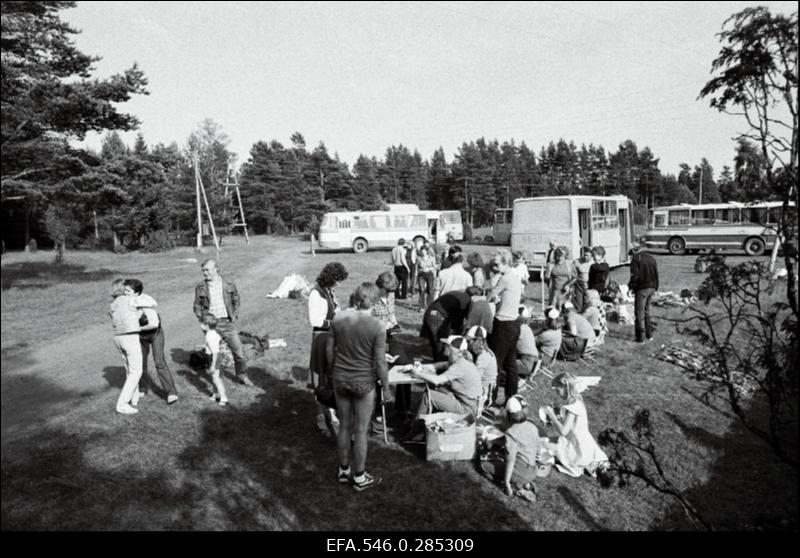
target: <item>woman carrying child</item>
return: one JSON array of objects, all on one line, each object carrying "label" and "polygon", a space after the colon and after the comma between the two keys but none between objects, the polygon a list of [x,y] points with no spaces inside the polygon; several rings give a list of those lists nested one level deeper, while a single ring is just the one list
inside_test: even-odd
[{"label": "woman carrying child", "polygon": [[551,406],[545,407],[545,413],[559,433],[556,452],[556,466],[559,471],[574,477],[579,477],[585,472],[593,476],[596,470],[605,466],[609,459],[596,442],[589,431],[587,411],[579,391],[576,377],[569,373],[561,373],[552,380],[552,387],[566,404],[561,406],[558,415]]}]

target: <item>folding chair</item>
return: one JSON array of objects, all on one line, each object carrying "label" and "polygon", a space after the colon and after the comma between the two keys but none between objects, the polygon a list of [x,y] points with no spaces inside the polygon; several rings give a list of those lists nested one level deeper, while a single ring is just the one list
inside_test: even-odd
[{"label": "folding chair", "polygon": [[489,419],[494,419],[493,414],[491,417],[487,412],[487,416],[484,417],[484,412],[486,409],[486,404],[490,399],[493,393],[495,388],[495,383],[487,384],[487,388],[483,392],[478,404],[477,415],[476,420],[482,417]]},{"label": "folding chair", "polygon": [[581,356],[578,360],[585,365],[590,366],[589,361],[596,363],[597,362],[594,356],[598,349],[600,345],[604,343],[605,332],[601,332],[593,344],[587,344]]},{"label": "folding chair", "polygon": [[556,363],[556,357],[557,351],[552,355],[548,355],[543,353],[542,357],[536,364],[530,377],[531,380],[540,372],[547,377],[551,379],[554,377],[553,369]]}]

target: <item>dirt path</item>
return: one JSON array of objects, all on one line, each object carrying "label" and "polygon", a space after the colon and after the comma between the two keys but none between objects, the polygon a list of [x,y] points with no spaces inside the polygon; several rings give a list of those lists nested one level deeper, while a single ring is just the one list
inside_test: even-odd
[{"label": "dirt path", "polygon": [[[122,372],[122,361],[114,346],[109,324],[105,321],[78,328],[72,333],[28,350],[19,350],[2,355],[2,447],[5,454],[11,443],[43,427],[76,416],[76,412],[89,401],[101,397],[108,400],[109,412],[112,412]],[[244,273],[230,278],[235,281],[244,301],[241,317],[245,319],[265,310],[263,300],[266,293],[276,287],[284,276],[293,271],[306,273],[305,269],[298,269],[298,252],[302,249],[298,243],[287,240],[276,246],[269,255],[257,257]],[[173,361],[171,349],[190,350],[201,340],[196,319],[191,310],[193,301],[192,287],[187,287],[186,291],[169,300],[159,300],[159,310],[162,317],[166,336],[165,354],[174,374],[179,365]],[[186,284],[193,285],[202,278],[198,269],[192,268]],[[302,260],[302,266],[312,263]]]}]

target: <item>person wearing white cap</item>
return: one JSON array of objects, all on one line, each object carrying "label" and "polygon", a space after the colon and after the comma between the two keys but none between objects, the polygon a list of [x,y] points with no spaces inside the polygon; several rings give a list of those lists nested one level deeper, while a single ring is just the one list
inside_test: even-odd
[{"label": "person wearing white cap", "polygon": [[505,462],[499,461],[481,461],[481,471],[492,480],[502,483],[508,496],[517,495],[535,503],[536,488],[534,482],[537,476],[536,459],[541,442],[538,429],[532,422],[527,421],[527,401],[518,394],[509,398],[506,403],[506,420],[508,424],[504,438],[507,455]]},{"label": "person wearing white cap", "polygon": [[497,374],[497,365],[494,353],[488,347],[486,341],[487,333],[484,327],[477,325],[469,328],[465,336],[468,342],[468,348],[474,359],[475,364],[481,374],[481,383],[484,396],[491,397],[489,391],[489,387],[496,384]]},{"label": "person wearing white cap", "polygon": [[546,357],[550,360],[554,359],[560,348],[562,340],[562,334],[559,322],[560,312],[554,308],[548,308],[545,313],[546,319],[546,329],[538,334],[535,339],[538,351],[542,358]]},{"label": "person wearing white cap", "polygon": [[433,364],[434,371],[443,371],[439,374],[424,369],[416,370],[412,368],[411,373],[437,388],[425,391],[417,416],[418,419],[429,412],[449,412],[465,414],[476,416],[477,412],[479,399],[482,395],[481,376],[468,350],[468,341],[462,336],[450,336],[440,341],[444,344],[444,351],[447,361]]},{"label": "person wearing white cap", "polygon": [[520,378],[524,379],[528,377],[532,371],[535,364],[539,359],[539,355],[534,334],[530,326],[531,309],[524,305],[519,305],[520,335],[516,345],[517,351],[517,366]]},{"label": "person wearing white cap", "polygon": [[[576,352],[582,347],[592,347],[596,342],[597,337],[593,327],[585,317],[577,312],[571,302],[565,302],[563,307],[564,325],[565,334],[561,344],[565,347],[561,350],[567,353]],[[586,340],[585,345],[581,342],[582,338]],[[584,349],[580,349],[582,353]]]}]

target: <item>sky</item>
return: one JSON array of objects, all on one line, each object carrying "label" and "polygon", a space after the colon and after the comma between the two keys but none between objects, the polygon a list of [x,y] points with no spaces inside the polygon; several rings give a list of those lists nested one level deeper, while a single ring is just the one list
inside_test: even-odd
[{"label": "sky", "polygon": [[[93,75],[104,79],[137,63],[149,79],[149,96],[136,96],[118,108],[139,118],[146,143],[185,143],[190,133],[205,117],[215,120],[230,138],[229,149],[244,163],[254,142],[276,140],[287,146],[294,131],[302,133],[310,149],[321,143],[351,166],[360,154],[382,158],[388,146],[402,144],[428,158],[441,146],[449,163],[461,144],[483,137],[489,140],[524,142],[535,151],[557,139],[602,146],[613,152],[627,138],[655,153],[662,172],[676,174],[682,161],[694,166],[705,156],[718,174],[724,165],[732,165],[735,135],[745,129],[741,118],[718,113],[697,96],[710,77],[711,63],[721,50],[717,35],[727,17],[747,6],[766,5],[774,12],[788,14],[797,9],[793,2],[153,2],[79,2],[76,8],[61,11],[61,17],[79,30],[75,43],[86,54],[101,56]],[[99,150],[101,136],[92,133],[83,144]],[[122,134],[131,146],[136,132]]]}]

